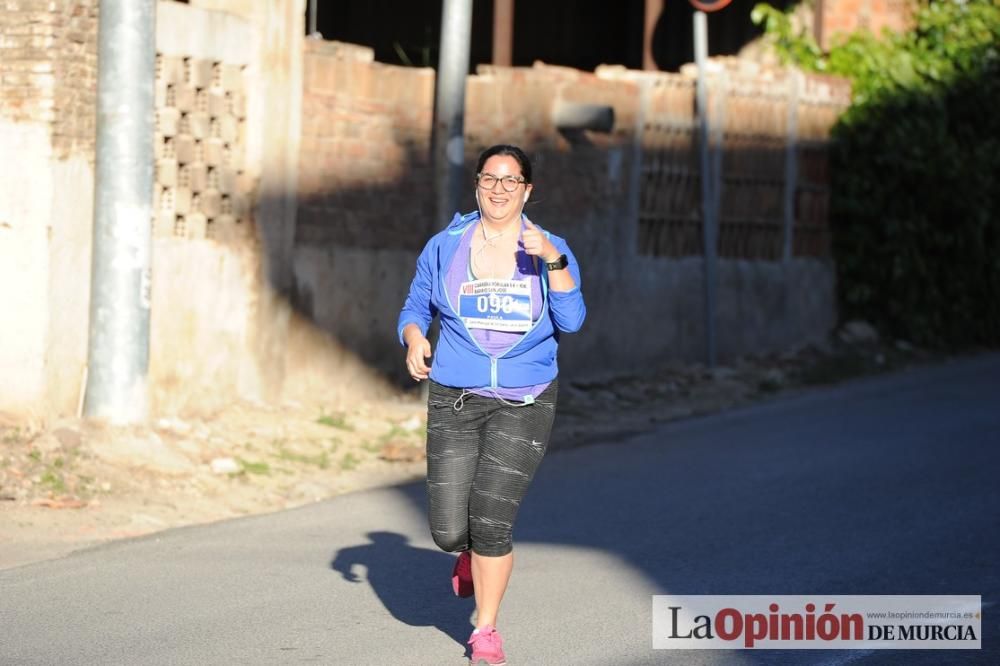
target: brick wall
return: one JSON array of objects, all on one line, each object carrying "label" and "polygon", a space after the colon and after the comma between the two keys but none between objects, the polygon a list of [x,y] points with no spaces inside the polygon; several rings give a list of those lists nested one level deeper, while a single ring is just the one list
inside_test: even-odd
[{"label": "brick wall", "polygon": [[52,147],[57,158],[77,153],[92,153],[94,144],[97,59],[97,0],[6,0],[0,16],[0,114],[15,121],[49,123],[53,135]]},{"label": "brick wall", "polygon": [[816,29],[818,40],[823,48],[829,48],[838,37],[859,30],[867,30],[878,36],[886,29],[901,32],[911,27],[915,0],[821,0]]},{"label": "brick wall", "polygon": [[[540,225],[567,238],[581,265],[590,314],[585,332],[566,338],[561,357],[570,376],[639,371],[670,359],[696,360],[704,353],[699,183],[691,74],[648,74],[610,67],[588,72],[538,63],[525,69],[482,66],[466,80],[465,165],[468,186],[463,188],[462,213],[475,209],[473,171],[479,151],[494,143],[514,143],[526,149],[534,165],[534,188],[525,212]],[[361,361],[404,381],[394,327],[418,251],[432,231],[449,221],[433,219],[433,185],[426,158],[430,136],[433,72],[375,64],[369,49],[314,41],[306,49],[304,132],[300,163],[300,198],[295,259],[295,305]],[[850,96],[845,82],[764,69],[737,61],[713,64],[728,73],[728,92],[712,84],[713,109],[721,99],[731,106],[725,121],[717,326],[719,358],[790,347],[825,335],[835,322],[834,278],[828,255],[826,135]],[[616,120],[610,133],[559,130],[553,120],[558,104],[575,103],[611,106]],[[693,242],[677,250],[656,244],[675,203],[691,225]],[[787,155],[797,156],[796,187],[790,204],[784,185]],[[792,211],[793,242],[785,253],[785,211]],[[677,182],[658,182],[654,173],[679,177]],[[672,93],[650,90],[660,83]]]},{"label": "brick wall", "polygon": [[[591,212],[624,193],[622,174],[609,173],[609,161],[631,142],[631,132],[639,101],[636,86],[631,82],[606,79],[589,72],[537,63],[533,68],[482,67],[468,82],[466,137],[468,192],[467,204],[473,207],[472,186],[475,161],[480,151],[496,143],[512,143],[526,148],[533,159],[535,186],[525,212],[541,221],[558,219],[560,229],[569,232],[584,226]],[[562,133],[555,125],[553,114],[556,104],[574,102],[611,106],[615,114],[615,129],[610,133]]]},{"label": "brick wall", "polygon": [[[314,245],[334,244],[362,248],[420,248],[430,230],[443,226],[448,220],[434,220],[434,185],[428,159],[431,137],[434,87],[434,70],[393,66],[374,62],[372,49],[342,43],[307,40],[304,80],[304,112],[296,243]],[[469,78],[466,96],[466,160],[468,183],[461,206],[464,212],[475,208],[471,174],[479,151],[497,142],[510,142],[530,148],[536,167],[546,173],[546,185],[536,190],[527,212],[537,208],[535,200],[550,209],[559,209],[565,219],[579,219],[612,187],[605,175],[605,148],[622,142],[623,129],[611,137],[594,135],[587,140],[587,145],[571,152],[570,141],[554,128],[550,111],[555,98],[612,104],[627,128],[636,106],[633,84],[604,80],[589,72],[541,65],[525,69],[481,67],[478,74]]]},{"label": "brick wall", "polygon": [[[527,148],[534,161],[537,183],[525,212],[558,219],[561,229],[569,230],[584,223],[590,212],[625,194],[628,159],[638,115],[646,116],[638,138],[644,171],[636,246],[640,253],[665,256],[701,255],[700,192],[693,96],[694,72],[688,68],[678,74],[643,75],[617,67],[602,67],[595,73],[538,63],[529,69],[482,66],[467,81],[465,129],[466,168],[469,185],[460,206],[463,212],[475,209],[471,173],[480,150],[503,141]],[[370,48],[309,39],[306,53],[303,139],[300,166],[300,207],[296,239],[300,244],[419,249],[431,229],[442,227],[448,220],[431,220],[434,199],[427,159],[431,123],[433,79],[432,71],[383,65],[373,61]],[[726,81],[712,84],[713,109],[725,122],[720,250],[721,256],[770,260],[782,258],[787,147],[793,141],[797,159],[793,251],[798,255],[828,256],[826,145],[828,132],[850,97],[845,83],[820,76],[803,76],[797,94],[788,86],[794,81],[783,69],[730,59],[715,62]],[[610,105],[615,115],[615,128],[610,134],[560,132],[552,118],[557,103]],[[641,101],[640,84],[647,79],[651,88],[645,102]],[[791,135],[790,108],[797,126]]]},{"label": "brick wall", "polygon": [[433,182],[428,171],[434,87],[434,70],[399,67],[374,62],[372,49],[343,43],[306,40],[304,59],[304,87],[302,137],[299,179],[299,211],[296,229],[296,242],[319,244],[335,241],[358,247],[410,247],[424,236],[427,228],[414,224],[414,219],[427,219],[433,204]]}]

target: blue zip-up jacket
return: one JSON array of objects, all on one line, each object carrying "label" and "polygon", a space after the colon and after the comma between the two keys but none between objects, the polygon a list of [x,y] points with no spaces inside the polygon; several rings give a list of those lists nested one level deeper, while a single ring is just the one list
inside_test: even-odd
[{"label": "blue zip-up jacket", "polygon": [[415,323],[425,336],[434,316],[440,316],[441,324],[440,336],[432,359],[430,378],[443,385],[458,388],[512,388],[538,385],[555,379],[558,373],[557,352],[560,331],[570,333],[579,330],[585,318],[586,310],[580,287],[581,281],[579,266],[565,240],[538,227],[561,253],[566,254],[576,287],[566,292],[553,292],[548,289],[548,271],[540,270],[543,299],[541,315],[530,330],[503,354],[493,358],[481,348],[455,310],[445,286],[445,275],[465,231],[479,220],[479,211],[460,216],[457,212],[449,225],[427,242],[417,261],[416,273],[398,319],[397,330],[401,344],[405,345],[402,334],[405,325]]}]

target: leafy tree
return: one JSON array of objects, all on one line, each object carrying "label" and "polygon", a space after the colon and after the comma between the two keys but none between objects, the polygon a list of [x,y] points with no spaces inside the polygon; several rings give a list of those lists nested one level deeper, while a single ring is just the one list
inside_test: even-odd
[{"label": "leafy tree", "polygon": [[789,15],[765,4],[755,6],[752,15],[783,62],[848,78],[854,87],[852,104],[833,129],[831,207],[841,312],[844,317],[862,317],[875,323],[884,334],[939,348],[1000,345],[1000,141],[1000,3],[995,0],[923,1],[917,4],[913,29],[902,34],[886,33],[880,39],[862,31],[841,38],[825,54],[806,31],[795,29]]}]

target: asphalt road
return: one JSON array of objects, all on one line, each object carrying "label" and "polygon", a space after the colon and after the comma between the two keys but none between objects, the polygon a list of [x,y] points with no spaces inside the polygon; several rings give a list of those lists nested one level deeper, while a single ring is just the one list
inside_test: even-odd
[{"label": "asphalt road", "polygon": [[[499,620],[511,664],[1000,664],[996,602],[1000,595],[1000,355],[989,355],[891,376],[872,378],[706,418],[675,422],[639,438],[548,455],[522,507],[517,527],[515,572]],[[350,494],[299,509],[162,533],[0,572],[0,664],[462,664],[473,603],[450,596],[451,556],[436,550],[427,533],[421,484]],[[982,594],[984,647],[981,651],[655,651],[651,649],[651,594],[759,594]]]}]

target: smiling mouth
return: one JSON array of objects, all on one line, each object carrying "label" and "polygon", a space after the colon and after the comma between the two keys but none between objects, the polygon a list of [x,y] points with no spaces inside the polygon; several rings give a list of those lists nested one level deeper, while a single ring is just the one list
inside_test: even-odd
[{"label": "smiling mouth", "polygon": [[509,198],[499,198],[489,197],[489,201],[495,205],[500,206],[505,205],[509,202]]}]

